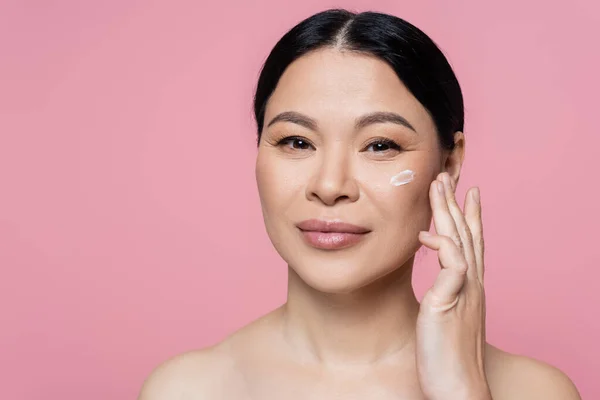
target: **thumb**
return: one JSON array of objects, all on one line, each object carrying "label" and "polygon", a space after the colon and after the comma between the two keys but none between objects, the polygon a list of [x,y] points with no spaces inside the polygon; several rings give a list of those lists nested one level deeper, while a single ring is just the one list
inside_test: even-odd
[{"label": "thumb", "polygon": [[433,285],[427,293],[423,301],[429,306],[437,309],[444,310],[452,308],[458,300],[458,296],[465,283],[468,265],[463,255],[456,244],[449,237],[445,236],[432,234],[428,232],[421,232],[418,239],[427,247],[437,251],[441,269]]}]

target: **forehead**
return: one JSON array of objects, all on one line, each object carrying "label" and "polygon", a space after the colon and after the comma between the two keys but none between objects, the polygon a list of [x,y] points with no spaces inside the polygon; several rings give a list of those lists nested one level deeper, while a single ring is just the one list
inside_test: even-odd
[{"label": "forehead", "polygon": [[334,49],[322,49],[307,54],[294,61],[285,71],[267,105],[265,121],[267,121],[278,113],[291,110],[305,113],[320,121],[335,121],[336,125],[353,120],[358,116],[369,112],[382,111],[391,111],[401,114],[419,131],[434,129],[433,122],[426,110],[410,92],[387,63],[373,56]]}]

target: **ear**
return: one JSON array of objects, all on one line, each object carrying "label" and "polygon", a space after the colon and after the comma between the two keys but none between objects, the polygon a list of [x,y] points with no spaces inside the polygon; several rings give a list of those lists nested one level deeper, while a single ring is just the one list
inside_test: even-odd
[{"label": "ear", "polygon": [[451,151],[448,150],[447,152],[442,171],[449,174],[453,184],[453,186],[455,189],[458,183],[463,162],[465,155],[465,139],[463,131],[457,131],[454,135],[454,149]]}]

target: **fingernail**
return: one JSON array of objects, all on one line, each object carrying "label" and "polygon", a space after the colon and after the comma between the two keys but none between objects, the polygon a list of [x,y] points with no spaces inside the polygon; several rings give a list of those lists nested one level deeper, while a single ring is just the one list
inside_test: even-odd
[{"label": "fingernail", "polygon": [[444,173],[442,178],[444,183],[448,189],[452,187],[449,175],[446,173]]},{"label": "fingernail", "polygon": [[472,194],[473,198],[473,199],[476,203],[480,204],[480,196],[479,189],[480,188],[476,187]]},{"label": "fingernail", "polygon": [[444,185],[443,183],[438,181],[437,183],[438,191],[440,194],[444,194]]},{"label": "fingernail", "polygon": [[425,237],[429,237],[432,236],[431,233],[430,233],[427,231],[421,231],[420,234]]}]

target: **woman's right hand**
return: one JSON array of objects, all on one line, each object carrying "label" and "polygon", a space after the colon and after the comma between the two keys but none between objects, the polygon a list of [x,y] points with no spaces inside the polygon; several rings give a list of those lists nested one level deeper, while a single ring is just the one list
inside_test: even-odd
[{"label": "woman's right hand", "polygon": [[483,280],[484,270],[484,247],[479,188],[471,188],[466,195],[463,214],[455,199],[454,187],[448,174],[442,172],[430,187],[430,199],[437,235],[422,231],[418,236],[423,245],[437,251],[441,269],[433,286],[423,297],[417,322],[417,353],[416,357],[418,374],[422,389],[429,400],[492,400],[484,369],[485,331],[485,301]]}]

